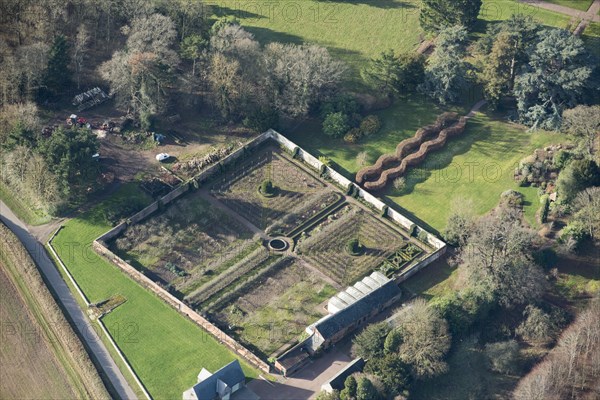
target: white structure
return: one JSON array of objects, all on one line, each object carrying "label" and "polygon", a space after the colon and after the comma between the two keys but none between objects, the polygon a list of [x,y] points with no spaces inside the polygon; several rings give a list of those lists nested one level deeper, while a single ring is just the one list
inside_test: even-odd
[{"label": "white structure", "polygon": [[370,293],[390,282],[390,279],[380,272],[375,270],[370,276],[366,276],[363,280],[358,282],[352,287],[347,288],[344,292],[340,292],[329,300],[327,307],[327,309],[330,314],[334,314],[346,308]]}]

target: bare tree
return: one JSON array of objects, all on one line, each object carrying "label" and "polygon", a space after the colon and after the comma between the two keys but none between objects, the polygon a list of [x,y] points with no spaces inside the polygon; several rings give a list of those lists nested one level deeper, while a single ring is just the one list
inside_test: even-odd
[{"label": "bare tree", "polygon": [[72,49],[72,55],[76,81],[78,90],[81,86],[81,74],[82,72],[90,38],[89,32],[87,28],[84,24],[80,24],[78,28],[77,32]]},{"label": "bare tree", "polygon": [[544,288],[544,277],[539,268],[533,261],[530,255],[534,234],[522,226],[520,214],[516,209],[502,209],[495,214],[482,217],[476,223],[460,254],[462,262],[459,272],[471,288],[485,295],[491,300],[506,306],[525,303],[541,294]]},{"label": "bare tree", "polygon": [[209,76],[208,77],[217,106],[219,109],[223,118],[228,118],[234,114],[237,110],[238,102],[240,98],[240,89],[242,82],[240,71],[240,65],[238,61],[229,59],[221,53],[214,53],[211,59]]},{"label": "bare tree", "polygon": [[311,106],[326,98],[334,92],[343,75],[345,68],[342,62],[333,60],[325,48],[314,45],[295,45],[291,44],[271,43],[266,48],[263,54],[264,69],[267,73],[269,91],[272,95],[271,102],[275,107],[285,114],[295,117],[306,115]]},{"label": "bare tree", "polygon": [[395,320],[396,328],[402,336],[402,342],[399,348],[399,354],[402,361],[410,365],[417,377],[431,377],[445,372],[448,368],[444,358],[451,345],[451,336],[449,332],[447,323],[438,313],[435,308],[429,306],[424,299],[415,299],[398,313]]}]

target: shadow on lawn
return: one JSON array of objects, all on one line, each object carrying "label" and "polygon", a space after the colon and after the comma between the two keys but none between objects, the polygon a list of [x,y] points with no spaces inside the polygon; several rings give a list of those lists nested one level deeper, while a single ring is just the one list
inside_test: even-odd
[{"label": "shadow on lawn", "polygon": [[[388,9],[414,8],[416,8],[416,5],[410,2],[398,0],[393,1],[387,0],[345,0],[342,4],[362,5],[366,5],[377,8]],[[318,0],[319,2],[326,3],[332,3],[331,0]],[[336,3],[340,3],[339,1]]]}]

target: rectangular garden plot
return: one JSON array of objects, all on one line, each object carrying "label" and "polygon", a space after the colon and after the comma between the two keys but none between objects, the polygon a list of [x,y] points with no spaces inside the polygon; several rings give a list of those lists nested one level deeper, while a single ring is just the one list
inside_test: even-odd
[{"label": "rectangular garden plot", "polygon": [[[405,239],[401,234],[360,207],[352,205],[347,205],[338,211],[332,214],[319,224],[300,238],[297,251],[312,264],[324,273],[343,285],[349,285],[375,269],[397,249],[405,243]],[[360,247],[357,254],[353,255],[349,252],[347,246],[352,239],[357,239]]]},{"label": "rectangular garden plot", "polygon": [[340,188],[349,185],[322,171],[315,159],[287,147],[293,157],[273,142],[260,142],[253,146],[246,146],[205,170],[187,184],[185,194],[165,206],[160,202],[157,212],[139,223],[128,226],[108,243],[113,252],[167,289],[208,322],[238,343],[264,361],[280,355],[306,337],[306,328],[328,314],[325,306],[330,298],[377,269],[392,279],[428,254],[428,246],[423,246],[392,221],[381,217],[378,204],[367,205],[366,195],[353,197],[345,193],[358,194],[356,186],[350,191]]},{"label": "rectangular garden plot", "polygon": [[234,218],[213,207],[195,193],[176,202],[162,213],[136,225],[130,226],[121,237],[112,243],[111,247],[115,253],[145,272],[154,279],[171,286],[182,294],[188,293],[212,279],[217,275],[260,246],[257,240],[245,226]]},{"label": "rectangular garden plot", "polygon": [[299,339],[307,326],[327,314],[323,303],[337,292],[322,275],[311,270],[299,260],[287,259],[279,263],[267,273],[229,296],[234,301],[221,303],[214,311],[214,315],[222,324],[231,327],[240,341],[258,353],[265,359],[272,355],[287,344]]},{"label": "rectangular garden plot", "polygon": [[[319,211],[340,200],[340,196],[298,165],[279,149],[269,145],[231,171],[218,178],[212,187],[212,194],[228,207],[239,214],[257,227],[269,233],[274,230],[284,233],[303,223]],[[270,181],[273,186],[273,193],[271,197],[261,194],[260,188],[264,181]]]}]

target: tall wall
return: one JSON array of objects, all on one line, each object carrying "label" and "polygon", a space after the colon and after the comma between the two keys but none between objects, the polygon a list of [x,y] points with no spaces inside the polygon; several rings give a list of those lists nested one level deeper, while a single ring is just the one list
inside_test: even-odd
[{"label": "tall wall", "polygon": [[[265,133],[267,135],[289,151],[297,151],[297,157],[307,164],[311,166],[317,171],[321,171],[321,168],[325,168],[329,177],[335,182],[343,188],[347,188],[352,185],[360,198],[373,206],[377,210],[382,211],[387,205],[382,201],[331,168],[325,167],[323,163],[313,156],[279,133],[271,129]],[[426,232],[429,244],[437,250],[443,248],[447,245],[435,236],[413,222],[399,212],[388,206],[386,214],[389,218],[398,224],[409,232],[415,225],[419,231]]]}]

